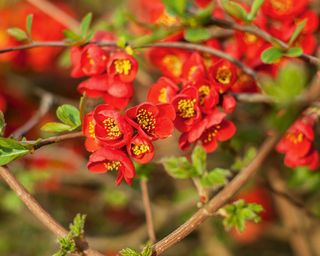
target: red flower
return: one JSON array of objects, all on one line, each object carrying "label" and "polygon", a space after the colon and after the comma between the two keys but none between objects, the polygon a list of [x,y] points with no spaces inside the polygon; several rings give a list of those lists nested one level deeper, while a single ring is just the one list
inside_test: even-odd
[{"label": "red flower", "polygon": [[168,77],[174,81],[175,82],[179,82],[182,71],[183,65],[186,59],[188,58],[189,54],[185,51],[180,50],[176,49],[156,48],[154,48],[149,51],[149,58],[152,63],[158,67],[163,74],[163,75]]},{"label": "red flower", "polygon": [[127,83],[131,82],[135,79],[137,71],[138,71],[138,64],[136,60],[130,55],[126,53],[119,51],[111,55],[108,65],[108,71],[109,75],[113,76],[115,80],[117,79],[121,81],[122,82]]},{"label": "red flower", "polygon": [[151,142],[151,141],[148,140],[142,137],[138,134],[134,137],[133,137],[127,145],[127,151],[130,156],[137,162],[141,164],[145,164],[151,161],[154,155],[154,148]]},{"label": "red flower", "polygon": [[108,56],[107,53],[98,46],[94,44],[88,44],[90,45],[85,46],[82,51],[80,63],[81,67],[81,71],[82,71],[84,75],[89,76],[98,75],[106,71],[106,64],[108,60]]},{"label": "red flower", "polygon": [[184,62],[181,76],[183,83],[193,85],[195,84],[197,80],[206,78],[206,71],[204,63],[201,56],[198,52],[195,52]]},{"label": "red flower", "polygon": [[147,99],[148,101],[156,104],[159,103],[170,103],[173,97],[175,96],[179,89],[175,83],[168,78],[164,77],[162,77],[158,79],[158,81],[149,88],[148,93]]},{"label": "red flower", "polygon": [[236,130],[236,128],[234,124],[230,121],[225,119],[225,118],[220,112],[216,111],[214,111],[214,112],[206,117],[208,119],[208,123],[207,124],[206,129],[201,136],[200,139],[204,148],[208,154],[209,153],[215,151],[218,145],[218,141],[225,141],[230,139],[235,134]]},{"label": "red flower", "polygon": [[313,147],[312,142],[314,139],[314,133],[312,127],[313,123],[313,119],[309,118],[303,118],[295,122],[289,129],[284,136],[280,141],[277,146],[277,151],[285,154],[285,158],[284,162],[286,166],[291,167],[303,166],[307,166],[312,170],[318,167],[318,154]]},{"label": "red flower", "polygon": [[118,80],[114,80],[107,75],[101,75],[99,76],[95,76],[90,78],[79,84],[78,91],[83,94],[85,93],[88,97],[103,97],[106,103],[118,109],[122,109],[127,106],[128,103],[133,94],[133,88],[131,83],[124,83]]},{"label": "red flower", "polygon": [[204,113],[209,113],[219,102],[219,95],[215,88],[211,85],[210,81],[209,81],[205,79],[199,79],[195,84],[194,86],[198,89],[199,101],[198,105],[199,105],[200,110]]},{"label": "red flower", "polygon": [[211,79],[214,85],[219,93],[223,93],[227,91],[235,82],[237,79],[236,68],[233,64],[226,60],[221,59],[221,60],[216,63],[210,68],[209,72],[209,76]]},{"label": "red flower", "polygon": [[184,88],[178,95],[176,95],[172,101],[172,103],[175,109],[176,113],[177,113],[176,118],[174,121],[175,126],[178,130],[182,132],[186,132],[190,130],[195,123],[201,118],[201,113],[198,104],[199,99],[197,87],[192,86]]},{"label": "red flower", "polygon": [[131,185],[135,174],[135,170],[133,164],[124,152],[116,149],[102,148],[90,155],[89,161],[87,167],[92,172],[99,173],[103,173],[115,170],[119,172],[116,180],[116,184],[119,185],[124,177],[127,184]]},{"label": "red flower", "polygon": [[171,135],[174,129],[173,121],[175,117],[175,113],[174,109],[171,104],[156,104],[146,102],[132,108],[131,108],[126,111],[126,118],[129,123],[138,130],[139,134],[143,137],[149,140],[163,139]]},{"label": "red flower", "polygon": [[263,5],[262,8],[264,14],[275,19],[283,20],[290,19],[299,15],[305,10],[309,2],[309,0],[301,0],[297,1],[291,0],[266,0]]}]

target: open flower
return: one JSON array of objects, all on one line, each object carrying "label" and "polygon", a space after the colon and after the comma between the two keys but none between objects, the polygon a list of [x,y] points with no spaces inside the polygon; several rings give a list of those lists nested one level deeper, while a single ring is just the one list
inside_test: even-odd
[{"label": "open flower", "polygon": [[133,179],[135,175],[135,171],[134,166],[132,162],[125,153],[120,150],[107,148],[102,148],[90,155],[89,161],[87,167],[92,172],[99,173],[103,173],[111,171],[118,171],[118,175],[116,181],[117,186],[125,179],[126,183],[130,185],[132,184]]},{"label": "open flower", "polygon": [[203,79],[206,78],[206,69],[201,55],[197,52],[193,53],[192,53],[190,57],[185,61],[183,66],[182,73],[181,77],[184,84],[194,85],[199,79]]},{"label": "open flower", "polygon": [[129,123],[138,130],[139,134],[149,140],[163,139],[171,135],[174,129],[173,121],[175,117],[174,109],[171,104],[155,104],[146,102],[134,107],[127,110],[126,113],[126,118]]},{"label": "open flower", "polygon": [[118,51],[110,56],[110,59],[108,63],[108,74],[114,78],[114,80],[119,80],[122,82],[127,83],[131,82],[135,79],[138,69],[138,64],[134,57],[124,52]]},{"label": "open flower", "polygon": [[290,19],[299,15],[305,10],[309,2],[309,0],[301,0],[297,1],[291,0],[266,0],[263,5],[262,8],[264,14],[275,19],[283,20]]},{"label": "open flower", "polygon": [[127,151],[130,156],[137,162],[141,164],[145,164],[151,161],[154,155],[154,148],[152,142],[142,137],[138,134],[134,137],[133,137],[127,145]]},{"label": "open flower", "polygon": [[148,101],[156,104],[159,103],[170,103],[173,97],[175,96],[179,89],[177,85],[171,80],[170,79],[165,77],[161,77],[160,79],[149,88],[148,93],[147,99]]},{"label": "open flower", "polygon": [[176,95],[172,101],[172,103],[174,107],[177,114],[174,122],[175,126],[178,130],[182,132],[186,132],[190,130],[195,123],[201,118],[201,114],[200,110],[198,106],[198,91],[196,87],[192,86],[184,88],[178,95]]},{"label": "open flower", "polygon": [[218,92],[222,94],[223,93],[230,89],[231,86],[235,83],[237,79],[236,68],[232,63],[226,60],[221,59],[221,60],[215,63],[209,70],[209,76],[213,84],[216,88]]},{"label": "open flower", "polygon": [[98,46],[94,44],[89,44],[83,48],[80,61],[81,69],[84,75],[89,76],[98,75],[106,71],[106,64],[108,60],[108,55],[103,49]]}]

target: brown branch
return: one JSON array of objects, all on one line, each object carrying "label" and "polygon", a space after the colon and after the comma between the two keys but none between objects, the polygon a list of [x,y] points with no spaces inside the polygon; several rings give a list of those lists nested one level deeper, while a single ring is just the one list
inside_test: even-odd
[{"label": "brown branch", "polygon": [[141,179],[140,184],[142,195],[142,199],[145,213],[147,228],[148,233],[150,241],[153,243],[156,242],[156,238],[153,221],[151,207],[149,195],[148,190],[147,182],[145,179]]},{"label": "brown branch", "polygon": [[[286,50],[289,49],[289,45],[283,41],[278,39],[274,37],[266,31],[262,30],[256,26],[252,25],[243,25],[230,21],[220,19],[216,18],[211,18],[211,20],[210,24],[219,26],[226,29],[230,29],[248,33],[253,34],[259,37],[272,44],[273,45],[277,45]],[[306,54],[302,54],[300,58],[307,60],[316,65],[320,65],[320,61],[317,57],[310,55]]]},{"label": "brown branch", "polygon": [[229,201],[232,197],[241,187],[258,169],[265,160],[277,142],[279,138],[278,136],[272,136],[267,139],[262,145],[253,161],[245,168],[225,187],[213,198],[209,202],[207,205],[200,209],[186,222],[160,241],[153,246],[154,256],[162,254],[166,250],[184,238],[197,228],[207,219],[211,216],[220,208]]},{"label": "brown branch", "polygon": [[[40,205],[35,199],[24,187],[10,172],[7,168],[0,167],[0,175],[3,179],[22,201],[36,218],[49,230],[54,234],[59,237],[63,237],[67,235],[68,231],[63,227],[44,209]],[[98,252],[91,249],[84,250],[85,255],[92,256],[102,256],[102,254]]]},{"label": "brown branch", "polygon": [[33,116],[23,125],[13,132],[10,136],[16,139],[19,139],[29,131],[36,125],[37,125],[40,120],[49,110],[53,102],[53,96],[47,93],[42,95],[41,100],[40,106],[39,108]]},{"label": "brown branch", "polygon": [[[43,139],[42,139],[37,143],[35,144],[34,148],[35,150],[47,145],[55,143],[63,142],[63,141],[71,139],[80,138],[84,137],[83,133],[81,132],[74,132],[66,134],[51,137]],[[27,141],[27,143],[36,143],[33,141]]]},{"label": "brown branch", "polygon": [[[305,230],[304,230],[301,212],[298,211],[296,207],[291,204],[285,199],[276,195],[274,198],[280,216],[285,226],[288,230],[290,243],[295,255],[300,256],[309,256],[313,255],[311,249],[310,245],[307,238]],[[281,178],[277,171],[273,169],[268,171],[268,175],[269,181],[276,190],[281,191],[285,191],[287,190],[285,182]]]},{"label": "brown branch", "polygon": [[80,24],[79,22],[65,12],[63,11],[55,5],[46,0],[25,0],[28,2],[33,5],[40,10],[63,25],[67,28],[75,32],[79,32]]}]

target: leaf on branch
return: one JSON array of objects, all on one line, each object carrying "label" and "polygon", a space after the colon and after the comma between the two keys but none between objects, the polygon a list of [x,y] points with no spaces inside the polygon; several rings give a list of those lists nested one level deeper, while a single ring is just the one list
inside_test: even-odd
[{"label": "leaf on branch", "polygon": [[294,31],[291,36],[290,41],[289,39],[288,45],[291,46],[295,41],[300,34],[304,28],[306,24],[307,20],[305,19],[301,21],[297,24],[297,25]]},{"label": "leaf on branch", "polygon": [[41,129],[42,131],[54,133],[59,133],[68,131],[72,131],[73,129],[74,128],[70,126],[62,123],[56,122],[49,122],[45,124],[41,127]]},{"label": "leaf on branch", "polygon": [[59,120],[65,124],[66,124],[74,128],[76,128],[80,126],[81,124],[80,113],[78,109],[71,105],[66,104],[59,106],[57,109],[56,114]]},{"label": "leaf on branch", "polygon": [[15,27],[7,29],[8,34],[15,38],[15,39],[19,41],[23,41],[28,39],[28,37],[27,33],[23,30],[17,27]]},{"label": "leaf on branch", "polygon": [[254,0],[253,4],[252,5],[251,9],[248,15],[247,16],[247,20],[251,21],[254,20],[263,3],[264,3],[264,0]]},{"label": "leaf on branch", "polygon": [[284,55],[288,57],[298,57],[302,55],[303,53],[303,49],[299,47],[295,47],[288,49],[285,53]]},{"label": "leaf on branch", "polygon": [[270,64],[274,63],[282,58],[283,54],[284,54],[282,50],[278,48],[272,47],[263,51],[261,55],[262,62],[267,63],[265,64]]},{"label": "leaf on branch", "polygon": [[201,177],[201,184],[205,187],[212,188],[216,188],[223,185],[227,184],[228,180],[227,179],[230,174],[231,174],[229,170],[220,168],[216,168]]},{"label": "leaf on branch", "polygon": [[221,1],[223,9],[231,16],[239,19],[243,21],[246,21],[247,19],[247,15],[248,15],[245,9],[238,3],[228,0],[223,0]]},{"label": "leaf on branch", "polygon": [[122,249],[119,253],[121,254],[119,255],[126,256],[141,256],[141,254],[134,250],[130,248],[124,248],[126,249]]},{"label": "leaf on branch", "polygon": [[162,1],[166,8],[168,12],[173,14],[175,15],[182,16],[185,14],[186,4],[187,6],[187,1],[185,0],[173,0],[175,1],[169,0],[162,0]]},{"label": "leaf on branch", "polygon": [[170,158],[165,158],[161,161],[163,164],[165,169],[168,173],[170,175],[175,178],[182,179],[184,179],[197,176],[198,174],[192,164],[188,161],[186,157],[168,157]]},{"label": "leaf on branch", "polygon": [[203,147],[198,145],[197,145],[193,151],[191,156],[192,162],[193,165],[198,174],[198,175],[202,175],[206,170],[207,158],[207,154]]},{"label": "leaf on branch", "polygon": [[25,155],[25,154],[29,153],[30,149],[25,145],[24,145],[13,139],[5,138],[0,138],[0,165],[5,165],[14,160]]},{"label": "leaf on branch", "polygon": [[245,167],[253,160],[256,155],[257,151],[256,148],[252,147],[250,147],[245,153],[244,157],[242,158],[238,157],[234,163],[231,168],[237,171],[240,171]]},{"label": "leaf on branch", "polygon": [[27,34],[30,39],[32,38],[32,28],[33,18],[33,14],[31,14],[27,16],[26,21],[26,30]]},{"label": "leaf on branch", "polygon": [[245,230],[245,226],[247,221],[253,221],[254,223],[258,223],[261,219],[261,217],[257,214],[263,211],[263,207],[261,205],[253,203],[247,203],[243,200],[242,199],[230,204],[225,206],[222,211],[223,211],[225,216],[223,222],[224,225],[227,230],[234,228],[241,232]]},{"label": "leaf on branch", "polygon": [[185,40],[189,41],[190,42],[195,42],[193,43],[204,41],[209,39],[210,38],[210,34],[208,29],[199,27],[197,28],[189,28],[184,32],[184,36]]},{"label": "leaf on branch", "polygon": [[83,39],[87,38],[87,37],[89,33],[89,29],[91,24],[92,18],[92,13],[88,13],[82,20],[80,26],[80,34]]},{"label": "leaf on branch", "polygon": [[72,222],[69,227],[71,233],[73,237],[82,237],[84,233],[84,224],[85,226],[86,215],[80,214],[78,213],[73,220],[73,224]]}]

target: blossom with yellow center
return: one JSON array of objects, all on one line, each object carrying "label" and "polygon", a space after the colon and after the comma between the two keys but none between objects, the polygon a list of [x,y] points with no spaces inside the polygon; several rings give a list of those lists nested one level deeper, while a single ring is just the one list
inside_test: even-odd
[{"label": "blossom with yellow center", "polygon": [[231,81],[232,73],[229,67],[225,65],[219,67],[216,74],[216,78],[218,81],[220,83],[225,85],[230,83]]},{"label": "blossom with yellow center", "polygon": [[195,116],[195,111],[194,106],[195,108],[196,99],[182,99],[178,101],[178,109],[180,117],[185,118],[191,118]]},{"label": "blossom with yellow center", "polygon": [[121,136],[122,134],[118,125],[114,119],[109,117],[103,121],[104,127],[106,129],[107,133],[108,136],[117,137]]},{"label": "blossom with yellow center", "polygon": [[177,56],[173,55],[166,55],[163,59],[162,61],[163,63],[167,68],[175,77],[179,77],[181,74],[182,70],[182,66],[183,66],[182,62]]},{"label": "blossom with yellow center", "polygon": [[137,156],[147,153],[149,150],[150,152],[150,147],[148,145],[142,144],[134,144],[132,147],[132,153]]},{"label": "blossom with yellow center", "polygon": [[138,115],[137,113],[136,119],[138,123],[142,128],[145,131],[150,132],[155,128],[156,120],[152,112],[147,111],[147,110],[142,108],[138,110]]}]

